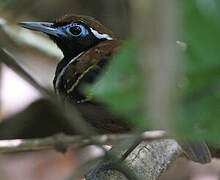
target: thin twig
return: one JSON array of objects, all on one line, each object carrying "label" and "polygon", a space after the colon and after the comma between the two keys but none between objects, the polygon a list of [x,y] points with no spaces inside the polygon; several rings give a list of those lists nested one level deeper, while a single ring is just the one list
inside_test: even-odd
[{"label": "thin twig", "polygon": [[[48,149],[54,149],[57,144],[57,143],[61,143],[66,146],[74,146],[78,147],[93,144],[105,145],[106,144],[114,144],[117,142],[123,141],[126,139],[132,138],[136,135],[132,134],[123,134],[117,135],[113,134],[105,135],[91,136],[90,138],[86,138],[81,136],[71,136],[60,134],[61,135],[52,136],[47,138],[35,139],[24,139],[4,140],[0,140],[0,153],[16,152],[25,151],[32,151]],[[145,132],[144,138],[143,140],[151,141],[160,139],[165,138],[165,133],[162,131],[147,131],[149,132]]]},{"label": "thin twig", "polygon": [[34,87],[40,92],[47,97],[52,95],[52,93],[47,90],[47,89],[42,86],[23,68],[21,66],[12,56],[8,51],[1,48],[0,49],[0,62],[2,62],[12,69],[13,70],[18,74],[25,80]]},{"label": "thin twig", "polygon": [[[59,100],[55,94],[50,91],[42,86],[23,68],[9,52],[1,48],[0,49],[0,62],[2,62],[8,66],[13,70],[21,77],[25,80],[31,85],[35,88],[44,96],[48,98],[52,101],[61,109],[63,109],[63,105]],[[95,134],[95,133],[91,127],[85,121],[77,111],[75,108],[73,108],[75,107],[67,102],[65,104],[65,116],[70,124],[73,126],[71,127],[77,127],[80,125],[81,128],[78,128],[80,134],[88,135]]]},{"label": "thin twig", "polygon": [[57,48],[55,44],[48,39],[42,36],[27,30],[22,28],[20,28],[17,26],[9,25],[5,19],[0,18],[0,28],[3,34],[3,35],[8,37],[15,43],[19,45],[22,45],[30,47],[43,53],[51,57],[54,57],[54,60],[58,61],[58,59],[61,59],[63,55],[62,55],[61,51]]}]

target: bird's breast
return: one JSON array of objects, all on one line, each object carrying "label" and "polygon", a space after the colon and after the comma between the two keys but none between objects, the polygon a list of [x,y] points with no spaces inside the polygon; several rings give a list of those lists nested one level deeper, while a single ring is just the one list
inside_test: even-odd
[{"label": "bird's breast", "polygon": [[93,83],[101,73],[102,73],[109,61],[115,53],[118,48],[119,47],[117,42],[115,41],[107,41],[105,42],[99,43],[98,45],[88,50],[81,53],[77,56],[69,60],[64,59],[58,64],[55,77],[54,80],[54,86],[56,93],[60,95],[61,93],[64,97],[68,97],[72,99],[70,100],[75,100],[79,101],[81,98],[85,98],[82,94],[79,87],[84,83]]}]

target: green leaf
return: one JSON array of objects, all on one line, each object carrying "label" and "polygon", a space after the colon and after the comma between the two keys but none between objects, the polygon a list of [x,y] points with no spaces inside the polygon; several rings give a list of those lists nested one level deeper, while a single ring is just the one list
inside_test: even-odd
[{"label": "green leaf", "polygon": [[177,122],[178,132],[183,135],[192,138],[199,138],[206,139],[210,141],[217,141],[220,135],[219,131],[220,123],[220,48],[220,25],[219,21],[220,15],[219,11],[220,5],[219,1],[212,1],[217,6],[213,7],[204,5],[202,1],[181,1],[181,5],[183,18],[183,36],[188,48],[185,52],[185,57],[183,63],[183,67],[187,81],[187,85],[183,93],[183,100],[179,110],[179,119]]},{"label": "green leaf", "polygon": [[106,103],[110,109],[116,112],[121,114],[126,117],[132,122],[137,125],[142,124],[143,114],[142,110],[143,100],[143,90],[142,85],[143,77],[141,72],[139,68],[139,65],[137,61],[137,46],[134,41],[130,40],[131,41],[126,42],[119,53],[115,55],[109,65],[106,69],[104,73],[98,81],[90,87],[87,87],[87,92],[100,101]]}]

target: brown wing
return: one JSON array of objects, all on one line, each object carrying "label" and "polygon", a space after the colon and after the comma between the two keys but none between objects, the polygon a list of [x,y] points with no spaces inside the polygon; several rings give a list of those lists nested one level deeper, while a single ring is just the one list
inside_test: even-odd
[{"label": "brown wing", "polygon": [[96,128],[96,132],[101,133],[122,133],[130,131],[132,128],[131,124],[125,119],[119,115],[114,113],[108,109],[105,105],[97,102],[92,101],[88,101],[83,103],[77,104],[75,104],[75,106],[78,111],[87,123],[91,125],[92,127]]},{"label": "brown wing", "polygon": [[79,88],[80,84],[82,84],[86,82],[88,83],[92,83],[101,73],[105,68],[105,67],[112,58],[113,54],[119,49],[120,45],[118,41],[111,40],[113,41],[104,41],[99,43],[99,44],[85,52],[81,53],[78,57],[74,58],[66,67],[62,73],[62,78],[58,79],[57,80],[62,82],[64,89],[62,93],[66,96],[71,96],[72,98],[79,94]]},{"label": "brown wing", "polygon": [[79,98],[85,97],[81,93],[80,85],[86,82],[92,83],[100,74],[104,70],[106,65],[110,61],[112,57],[120,47],[120,43],[117,41],[111,40],[113,41],[104,41],[100,43],[94,47],[85,52],[84,52],[70,62],[67,67],[63,73],[63,79],[65,85],[65,89],[64,96],[70,101],[74,103],[76,108],[80,112],[83,117],[91,126],[96,128],[97,132],[104,133],[120,133],[128,131],[131,129],[131,126],[118,115],[110,111],[105,105],[92,100],[81,103],[76,102],[82,99]]},{"label": "brown wing", "polygon": [[195,141],[193,142],[181,140],[182,141],[178,141],[178,142],[181,146],[184,153],[187,158],[195,162],[197,162],[203,164],[210,163],[212,157],[208,146],[205,141]]}]

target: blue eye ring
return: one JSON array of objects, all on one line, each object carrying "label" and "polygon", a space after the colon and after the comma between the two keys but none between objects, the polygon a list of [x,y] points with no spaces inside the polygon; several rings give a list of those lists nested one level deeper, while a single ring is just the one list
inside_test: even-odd
[{"label": "blue eye ring", "polygon": [[73,25],[75,26],[70,26],[72,27],[68,28],[68,32],[72,35],[74,36],[78,36],[81,35],[82,31],[82,27],[78,25]]}]

